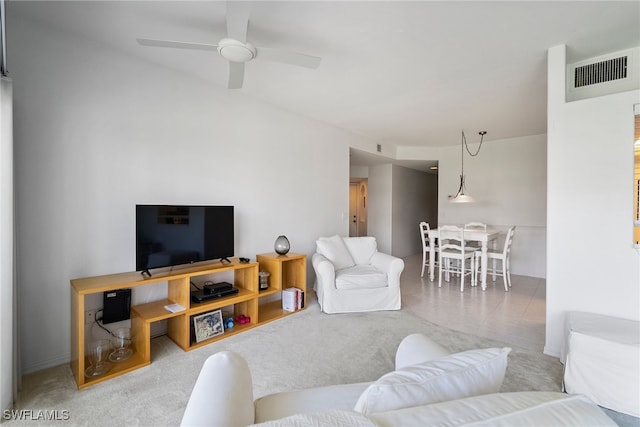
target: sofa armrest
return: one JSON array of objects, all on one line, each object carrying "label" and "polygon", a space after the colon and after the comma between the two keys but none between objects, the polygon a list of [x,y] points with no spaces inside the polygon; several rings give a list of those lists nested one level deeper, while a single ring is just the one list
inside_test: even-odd
[{"label": "sofa armrest", "polygon": [[400,287],[400,276],[404,268],[404,261],[400,258],[387,254],[379,252],[375,252],[371,258],[370,263],[376,268],[387,273],[390,288],[391,287]]},{"label": "sofa armrest", "polygon": [[233,351],[222,351],[212,355],[205,361],[192,391],[181,422],[181,426],[216,426],[225,427],[246,426],[255,422],[255,409],[253,399],[253,389],[252,380],[248,365],[243,357]]},{"label": "sofa armrest", "polygon": [[395,370],[412,365],[429,361],[450,355],[452,353],[422,334],[414,333],[404,338],[400,343],[397,350],[395,360]]}]

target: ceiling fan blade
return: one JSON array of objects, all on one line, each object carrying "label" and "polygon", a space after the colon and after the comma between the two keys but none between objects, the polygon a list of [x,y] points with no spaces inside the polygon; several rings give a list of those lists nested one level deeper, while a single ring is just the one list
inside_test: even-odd
[{"label": "ceiling fan blade", "polygon": [[293,52],[270,48],[257,47],[256,59],[267,60],[269,61],[280,62],[303,67],[314,69],[318,68],[321,62],[321,58],[309,55]]},{"label": "ceiling fan blade", "polygon": [[202,43],[184,42],[178,41],[160,40],[152,39],[136,38],[137,42],[141,45],[145,46],[158,47],[162,47],[199,50],[216,51],[218,47],[217,45],[207,44]]},{"label": "ceiling fan blade", "polygon": [[251,8],[251,3],[244,1],[233,1],[229,0],[227,3],[226,17],[227,29],[227,37],[240,41],[244,43],[246,42],[247,31],[248,27],[249,16]]},{"label": "ceiling fan blade", "polygon": [[244,76],[245,64],[240,62],[236,62],[230,61],[229,64],[229,72],[228,89],[238,89],[242,88],[243,84]]}]

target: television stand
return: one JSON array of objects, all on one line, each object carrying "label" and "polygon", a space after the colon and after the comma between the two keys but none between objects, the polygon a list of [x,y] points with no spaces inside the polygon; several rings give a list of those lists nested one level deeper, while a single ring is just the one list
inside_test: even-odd
[{"label": "television stand", "polygon": [[[71,279],[71,368],[79,390],[151,364],[151,323],[166,320],[169,338],[186,352],[292,314],[282,309],[282,289],[293,286],[306,290],[306,255],[290,253],[284,256],[271,253],[257,256],[257,262],[245,263],[236,258],[227,259],[228,263],[204,262],[166,271],[154,271],[153,277],[141,276],[139,271],[101,276]],[[167,287],[167,298],[131,307],[131,347],[133,354],[128,360],[112,364],[110,372],[98,377],[85,377],[85,371],[90,365],[87,344],[99,337],[92,335],[91,324],[85,324],[85,310],[93,308],[86,305],[86,301],[90,296],[104,292],[165,282]],[[242,314],[251,318],[251,323],[237,324],[220,334],[203,341],[197,342],[193,330],[193,317],[223,309],[233,312],[234,317]],[[220,281],[227,280],[237,289],[237,293],[201,302],[192,302],[190,290],[193,282]],[[268,289],[260,293],[258,282],[259,269],[271,272],[271,281]],[[169,311],[165,306],[177,304],[185,308],[179,311]],[[229,273],[233,273],[233,280],[228,280]]]}]

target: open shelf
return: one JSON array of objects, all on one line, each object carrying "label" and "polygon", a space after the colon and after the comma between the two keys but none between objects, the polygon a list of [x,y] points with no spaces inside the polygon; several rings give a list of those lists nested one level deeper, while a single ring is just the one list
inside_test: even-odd
[{"label": "open shelf", "polygon": [[[71,280],[71,368],[79,389],[99,383],[147,365],[151,363],[151,324],[158,321],[167,320],[169,338],[185,351],[192,350],[240,333],[293,313],[282,310],[280,295],[284,283],[306,290],[306,256],[298,254],[278,255],[274,253],[258,255],[255,263],[242,263],[235,257],[230,263],[214,262],[203,262],[153,272],[153,277],[146,278],[137,272],[82,278]],[[131,318],[132,356],[124,362],[111,362],[111,370],[100,377],[87,378],[83,373],[90,364],[86,351],[84,315],[86,297],[93,294],[127,288],[154,284],[167,281],[168,297],[157,301],[131,306]],[[233,328],[225,329],[223,333],[200,342],[194,342],[192,316],[223,309],[232,306],[234,316],[241,314],[251,317],[251,322],[243,325],[236,323]],[[190,296],[192,278],[203,278],[225,272],[233,272],[233,285],[240,291],[236,294],[200,303],[192,302]],[[258,274],[260,268],[271,272],[271,287],[264,291],[258,292]],[[165,305],[177,303],[186,309],[173,313],[165,309]],[[270,298],[275,300],[267,302]]]},{"label": "open shelf", "polygon": [[248,290],[243,288],[238,288],[239,290],[238,294],[200,303],[192,302],[189,312],[192,314],[201,313],[218,309],[231,305],[251,300],[258,296],[257,292]]}]

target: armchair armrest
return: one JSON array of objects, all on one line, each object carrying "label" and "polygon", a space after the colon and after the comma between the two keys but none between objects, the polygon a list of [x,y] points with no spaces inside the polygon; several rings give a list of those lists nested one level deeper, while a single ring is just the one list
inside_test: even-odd
[{"label": "armchair armrest", "polygon": [[371,258],[370,263],[376,268],[387,273],[390,288],[391,287],[400,287],[400,276],[404,268],[404,261],[400,258],[387,254],[379,252],[375,252]]},{"label": "armchair armrest", "polygon": [[321,307],[324,307],[324,302],[330,300],[332,294],[337,292],[335,285],[335,267],[331,261],[330,261],[324,256],[316,252],[312,257],[312,265],[316,274],[316,280],[314,284],[314,289]]},{"label": "armchair armrest", "polygon": [[321,277],[325,279],[331,280],[331,282],[335,282],[335,268],[333,264],[324,256],[319,253],[314,253],[312,257],[312,265],[317,276],[319,281]]}]

